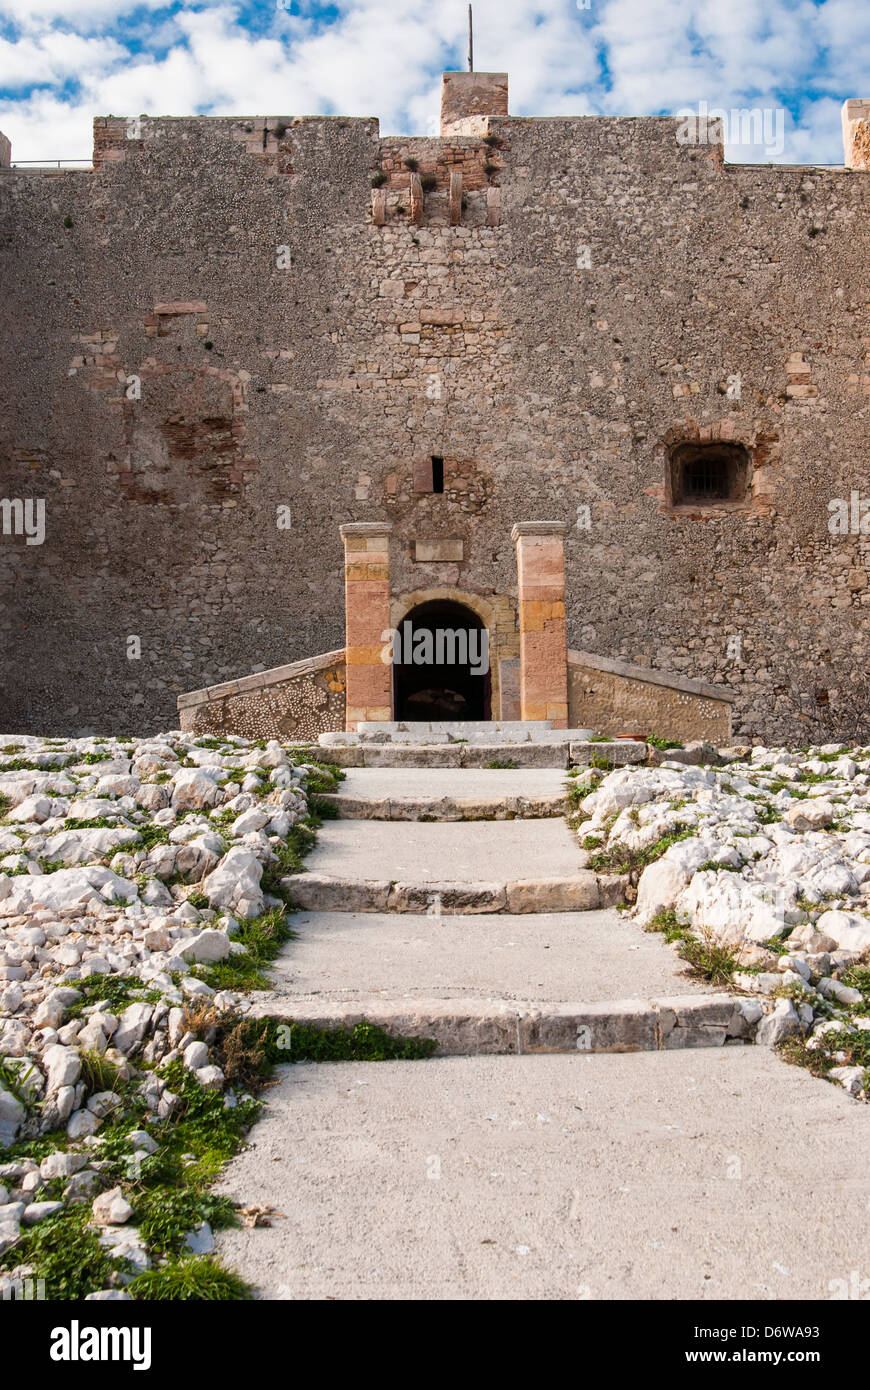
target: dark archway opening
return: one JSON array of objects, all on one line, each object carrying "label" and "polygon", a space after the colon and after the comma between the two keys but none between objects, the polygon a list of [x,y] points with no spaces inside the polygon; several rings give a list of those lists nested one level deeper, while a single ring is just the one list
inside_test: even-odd
[{"label": "dark archway opening", "polygon": [[449,600],[436,600],[419,605],[408,613],[399,625],[393,663],[394,703],[395,719],[403,721],[487,721],[491,719],[491,679],[487,629],[479,617],[465,605]]}]

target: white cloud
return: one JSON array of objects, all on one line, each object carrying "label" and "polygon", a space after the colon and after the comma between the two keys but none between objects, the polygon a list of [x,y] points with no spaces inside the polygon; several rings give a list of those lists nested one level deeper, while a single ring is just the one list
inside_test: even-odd
[{"label": "white cloud", "polygon": [[[116,0],[82,0],[73,12],[67,0],[5,0],[3,16],[18,26],[19,39],[0,41],[0,67],[13,94],[0,107],[0,126],[12,137],[18,158],[64,154],[70,144],[90,148],[90,117],[100,114],[317,114],[378,115],[383,133],[432,133],[437,116],[440,69],[464,66],[466,5],[450,0],[338,0],[339,19],[319,26],[312,0],[286,11],[265,1],[256,10],[260,33],[243,27],[243,9],[224,0],[196,0],[172,14],[162,0],[146,0],[120,19]],[[652,114],[698,103],[727,107],[782,106],[809,90],[797,126],[789,120],[785,158],[834,162],[840,156],[839,105],[844,97],[863,95],[862,47],[870,40],[870,6],[858,9],[853,0],[733,0],[712,6],[708,0],[595,0],[583,11],[571,0],[475,0],[475,66],[510,73],[512,112],[529,115]],[[75,96],[63,100],[60,85],[76,77]],[[15,89],[37,84],[45,89],[17,98]],[[131,54],[123,44],[135,38],[144,50]]]},{"label": "white cloud", "polygon": [[[117,0],[77,0],[73,9],[68,0],[4,0],[0,10],[0,18],[11,20],[22,30],[39,30],[47,22],[61,20],[83,32],[90,32],[108,21],[117,22],[119,15]],[[167,8],[167,0],[135,0],[137,7],[156,10]],[[122,10],[121,19],[127,19]]]},{"label": "white cloud", "polygon": [[0,70],[3,74],[3,86],[10,89],[29,88],[34,85],[62,84],[71,78],[91,79],[98,74],[119,67],[128,56],[126,49],[111,37],[84,38],[51,30],[36,38],[28,36],[16,42],[0,38]]}]

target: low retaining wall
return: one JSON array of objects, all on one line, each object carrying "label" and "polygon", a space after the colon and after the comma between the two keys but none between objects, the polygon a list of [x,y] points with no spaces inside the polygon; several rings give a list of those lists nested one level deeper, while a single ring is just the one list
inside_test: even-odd
[{"label": "low retaining wall", "polygon": [[[590,728],[605,734],[655,735],[687,742],[700,739],[721,747],[731,742],[731,711],[735,696],[723,688],[584,652],[568,651],[569,728]],[[178,700],[181,729],[199,734],[235,734],[254,739],[274,737],[315,742],[320,733],[344,731],[346,674],[344,648],[326,654],[183,695]]]},{"label": "low retaining wall", "polygon": [[652,735],[688,742],[701,739],[720,746],[731,742],[731,711],[736,696],[720,687],[584,652],[568,651],[569,724],[573,727],[591,727],[597,732],[613,734]]},{"label": "low retaining wall", "polygon": [[250,739],[277,738],[316,742],[319,733],[344,730],[345,721],[345,654],[343,648],[323,655],[180,696],[178,702],[181,729],[199,734],[236,734]]}]

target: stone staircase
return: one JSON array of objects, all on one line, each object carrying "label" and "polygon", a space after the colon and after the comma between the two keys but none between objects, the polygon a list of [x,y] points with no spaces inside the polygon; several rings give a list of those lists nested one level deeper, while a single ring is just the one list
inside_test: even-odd
[{"label": "stone staircase", "polygon": [[361,723],[356,733],[329,733],[319,735],[319,758],[346,768],[449,768],[488,769],[494,767],[535,768],[565,768],[596,763],[611,766],[645,762],[649,751],[644,741],[620,739],[602,742],[594,739],[590,729],[553,729],[549,721],[498,721],[476,723]]},{"label": "stone staircase", "polygon": [[[651,936],[613,908],[624,896],[625,879],[593,873],[565,821],[567,761],[610,750],[620,762],[646,745],[599,744],[546,729],[520,741],[512,729],[497,729],[498,741],[476,741],[475,729],[456,735],[456,726],[408,730],[376,726],[352,735],[322,735],[322,753],[393,755],[396,761],[351,764],[341,791],[329,798],[338,814],[324,823],[304,873],[283,880],[298,913],[293,923],[298,935],[278,960],[275,991],[258,997],[253,1013],[321,1027],[349,1026],[366,1019],[392,1033],[434,1038],[441,1055],[640,1051],[720,1045],[743,1036],[744,1023],[730,996],[696,983],[660,937]],[[450,759],[469,750],[488,758],[482,765],[460,765]],[[514,754],[530,750],[550,760],[517,767]]]}]

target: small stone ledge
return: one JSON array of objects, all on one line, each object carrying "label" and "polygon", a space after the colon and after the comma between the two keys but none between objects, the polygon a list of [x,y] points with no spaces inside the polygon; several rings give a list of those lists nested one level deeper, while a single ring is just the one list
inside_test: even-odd
[{"label": "small stone ledge", "polygon": [[514,544],[520,537],[527,536],[550,535],[566,535],[568,531],[568,524],[562,521],[526,521],[513,524],[511,535],[511,539]]},{"label": "small stone ledge", "polygon": [[258,998],[249,1016],[327,1029],[350,1028],[361,1022],[374,1024],[393,1036],[425,1037],[435,1041],[437,1055],[522,1055],[532,1053],[585,1053],[654,1051],[723,1045],[736,1039],[731,1031],[732,1000],[726,995],[703,995],[656,999],[628,999],[595,1003],[540,1003],[491,999],[370,1001],[365,1004],[303,999],[275,994]]},{"label": "small stone ledge", "polygon": [[644,763],[648,756],[648,745],[644,740],[613,739],[605,741],[575,740],[570,743],[570,763],[575,766],[590,766],[603,761],[614,767]]},{"label": "small stone ledge", "polygon": [[567,796],[558,792],[551,795],[465,798],[461,797],[421,798],[368,798],[330,792],[319,797],[319,801],[332,805],[340,819],[360,819],[386,821],[449,822],[486,820],[537,819],[564,815],[568,808]]},{"label": "small stone ledge", "polygon": [[696,696],[732,704],[736,702],[736,695],[725,688],[651,668],[643,667],[617,660],[581,651],[568,650],[568,663],[625,678],[665,687]]},{"label": "small stone ledge", "polygon": [[649,757],[649,747],[643,740],[618,740],[595,742],[568,740],[555,742],[483,744],[466,743],[400,744],[344,744],[320,745],[312,752],[317,759],[347,768],[422,768],[426,767],[486,769],[501,765],[519,769],[538,768],[565,768],[603,763],[613,767],[644,763]]},{"label": "small stone ledge", "polygon": [[304,911],[379,912],[434,915],[438,912],[459,915],[508,913],[518,915],[541,913],[590,911],[599,908],[601,897],[597,875],[581,869],[576,875],[551,878],[482,882],[394,881],[341,878],[315,873],[303,873],[282,879],[282,885],[296,907]]},{"label": "small stone ledge", "polygon": [[221,699],[243,694],[249,694],[258,690],[310,675],[344,662],[346,651],[342,648],[331,652],[245,677],[180,695],[176,703],[179,710],[189,709]]}]

